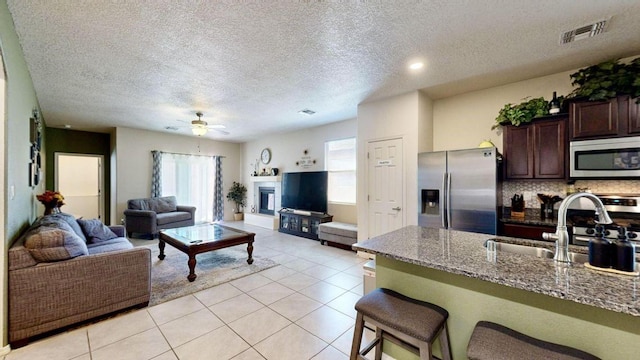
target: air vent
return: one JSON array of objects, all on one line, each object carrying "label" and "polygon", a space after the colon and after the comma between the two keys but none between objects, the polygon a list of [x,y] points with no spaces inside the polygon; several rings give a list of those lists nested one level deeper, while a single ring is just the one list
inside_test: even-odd
[{"label": "air vent", "polygon": [[560,38],[560,44],[565,44],[584,39],[592,37],[602,33],[606,30],[609,20],[607,19],[569,31],[562,34]]},{"label": "air vent", "polygon": [[177,127],[171,126],[166,126],[165,128],[166,130],[177,131],[178,129]]},{"label": "air vent", "polygon": [[316,112],[312,110],[308,109],[303,109],[305,110],[301,110],[297,113],[309,115],[310,116],[315,114]]}]

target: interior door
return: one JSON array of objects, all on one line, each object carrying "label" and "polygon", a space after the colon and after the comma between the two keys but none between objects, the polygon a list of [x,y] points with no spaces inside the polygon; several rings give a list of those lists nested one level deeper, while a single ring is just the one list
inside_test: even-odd
[{"label": "interior door", "polygon": [[104,199],[102,194],[103,182],[102,169],[103,157],[99,155],[55,153],[55,187],[64,197],[65,204],[62,211],[73,215],[78,218],[82,217],[86,219],[102,219]]},{"label": "interior door", "polygon": [[390,139],[392,140],[377,141],[368,143],[368,237],[374,237],[398,229],[404,226],[406,222],[405,217],[404,191],[403,144],[402,139]]}]

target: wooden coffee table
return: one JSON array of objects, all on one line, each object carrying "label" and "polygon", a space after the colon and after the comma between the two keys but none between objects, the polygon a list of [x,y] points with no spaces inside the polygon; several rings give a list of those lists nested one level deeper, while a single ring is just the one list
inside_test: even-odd
[{"label": "wooden coffee table", "polygon": [[247,249],[248,256],[247,263],[252,264],[253,243],[255,234],[212,223],[206,223],[193,226],[162,230],[159,234],[159,247],[160,253],[157,257],[162,261],[165,257],[164,251],[165,243],[170,245],[188,255],[188,264],[190,272],[187,278],[192,283],[196,278],[195,270],[196,262],[196,255],[202,253],[242,244],[248,244]]}]

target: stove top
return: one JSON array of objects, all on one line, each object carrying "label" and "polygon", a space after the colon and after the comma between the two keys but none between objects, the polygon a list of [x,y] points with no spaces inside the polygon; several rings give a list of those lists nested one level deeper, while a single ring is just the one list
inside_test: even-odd
[{"label": "stove top", "polygon": [[[605,225],[605,237],[612,239],[617,238],[618,233],[617,228],[621,226],[627,228],[630,240],[639,241],[638,234],[640,234],[640,194],[595,194],[600,198],[614,223]],[[567,214],[567,219],[573,226],[574,243],[586,243],[595,232],[594,228],[596,223],[595,207],[591,201],[587,199],[581,198],[570,204]]]}]

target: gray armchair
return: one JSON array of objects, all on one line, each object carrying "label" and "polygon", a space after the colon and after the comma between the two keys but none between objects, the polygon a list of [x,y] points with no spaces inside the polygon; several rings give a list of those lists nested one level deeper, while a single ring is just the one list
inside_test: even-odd
[{"label": "gray armchair", "polygon": [[165,197],[145,198],[128,200],[127,208],[124,212],[125,218],[125,226],[128,237],[132,237],[133,233],[151,234],[153,237],[162,229],[190,226],[194,225],[196,207],[177,205],[175,196],[167,196]]}]

